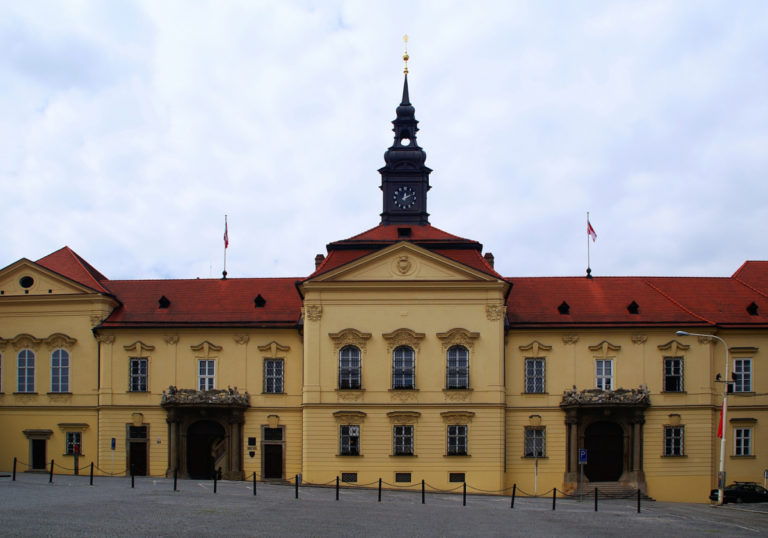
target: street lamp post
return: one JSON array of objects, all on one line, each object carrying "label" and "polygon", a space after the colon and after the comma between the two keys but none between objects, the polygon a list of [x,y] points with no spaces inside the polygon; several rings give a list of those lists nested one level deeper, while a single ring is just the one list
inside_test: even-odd
[{"label": "street lamp post", "polygon": [[726,424],[728,385],[729,376],[728,372],[729,364],[729,353],[727,344],[723,339],[715,335],[692,333],[684,331],[676,331],[676,336],[693,336],[717,339],[723,344],[725,351],[725,388],[723,397],[721,423],[722,425],[722,433],[720,447],[720,456],[718,480],[718,505],[723,505],[724,501],[725,473],[726,435]]}]

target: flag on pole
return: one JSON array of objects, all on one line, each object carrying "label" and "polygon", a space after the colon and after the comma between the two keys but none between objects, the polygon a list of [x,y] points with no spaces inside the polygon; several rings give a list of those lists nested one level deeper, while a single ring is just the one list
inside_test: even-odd
[{"label": "flag on pole", "polygon": [[589,237],[591,237],[592,241],[595,242],[596,240],[597,234],[588,219],[587,224],[587,232]]},{"label": "flag on pole", "polygon": [[723,435],[723,406],[725,405],[724,403],[722,407],[721,405],[719,424],[718,428],[717,437],[722,439]]},{"label": "flag on pole", "polygon": [[229,241],[228,237],[228,233],[227,220],[225,215],[225,229],[223,238],[225,247],[225,249],[228,248]]}]

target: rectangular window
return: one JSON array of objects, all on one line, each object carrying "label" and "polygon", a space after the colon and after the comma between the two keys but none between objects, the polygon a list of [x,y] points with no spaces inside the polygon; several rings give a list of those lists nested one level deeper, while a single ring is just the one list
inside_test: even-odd
[{"label": "rectangular window", "polygon": [[545,360],[542,358],[527,358],[525,361],[525,393],[545,393]]},{"label": "rectangular window", "polygon": [[461,483],[465,482],[465,473],[453,472],[449,474],[449,482],[454,483]]},{"label": "rectangular window", "polygon": [[463,346],[452,346],[447,353],[446,388],[451,389],[465,389],[469,388],[469,354],[468,349]]},{"label": "rectangular window", "polygon": [[51,392],[69,392],[69,354],[66,350],[58,349],[52,353],[51,362]]},{"label": "rectangular window", "polygon": [[413,455],[414,451],[413,434],[413,425],[399,425],[394,427],[393,445],[394,455]]},{"label": "rectangular window", "polygon": [[282,393],[284,390],[283,382],[284,368],[284,363],[283,359],[265,359],[264,364],[264,393]]},{"label": "rectangular window", "polygon": [[751,359],[735,359],[733,362],[733,387],[734,392],[751,392],[752,388],[751,377],[752,379],[751,364]]},{"label": "rectangular window", "polygon": [[524,453],[525,457],[545,457],[545,428],[525,428],[525,442]]},{"label": "rectangular window", "polygon": [[394,350],[393,357],[393,389],[413,389],[415,386],[415,355],[413,349],[406,346],[400,346]]},{"label": "rectangular window", "polygon": [[682,357],[664,357],[664,392],[683,392],[683,361]]},{"label": "rectangular window", "polygon": [[35,370],[35,353],[28,349],[23,349],[18,353],[17,372],[18,374],[17,379],[18,383],[17,388],[17,392],[34,392],[35,390],[34,380]]},{"label": "rectangular window", "polygon": [[342,472],[341,475],[341,482],[348,483],[354,483],[358,481],[357,477],[357,473],[347,472]]},{"label": "rectangular window", "polygon": [[358,347],[352,346],[346,346],[339,351],[339,389],[361,389],[361,353]]},{"label": "rectangular window", "polygon": [[612,359],[596,359],[596,388],[602,390],[608,391],[609,390],[613,390],[613,376]]},{"label": "rectangular window", "polygon": [[403,472],[398,472],[396,473],[395,474],[395,482],[398,483],[411,483],[411,473]]},{"label": "rectangular window", "polygon": [[683,437],[684,431],[683,426],[665,426],[664,431],[664,456],[684,456],[684,451]]},{"label": "rectangular window", "polygon": [[144,357],[135,357],[130,359],[129,382],[129,391],[134,392],[146,392],[148,388],[147,380],[148,376],[148,359]]},{"label": "rectangular window", "polygon": [[66,432],[66,455],[73,455],[76,451],[80,455],[82,455],[81,436],[81,432]]},{"label": "rectangular window", "polygon": [[467,425],[449,425],[447,429],[447,455],[467,455]]},{"label": "rectangular window", "polygon": [[360,430],[359,425],[342,425],[340,428],[340,454],[345,455],[356,456],[360,454]]},{"label": "rectangular window", "polygon": [[215,361],[208,359],[202,359],[198,361],[199,367],[198,390],[205,391],[214,389],[215,385]]},{"label": "rectangular window", "polygon": [[734,454],[737,456],[751,456],[752,454],[751,436],[752,430],[751,428],[735,428],[735,447]]}]

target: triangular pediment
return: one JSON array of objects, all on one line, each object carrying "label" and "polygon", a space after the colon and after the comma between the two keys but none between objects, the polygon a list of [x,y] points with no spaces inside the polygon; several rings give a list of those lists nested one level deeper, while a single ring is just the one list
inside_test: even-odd
[{"label": "triangular pediment", "polygon": [[64,295],[80,295],[100,293],[25,258],[22,259],[0,270],[0,296],[41,296]]},{"label": "triangular pediment", "polygon": [[315,282],[352,281],[368,282],[375,281],[461,281],[494,282],[498,280],[491,275],[476,270],[451,259],[408,242],[400,242],[350,262],[310,280]]}]

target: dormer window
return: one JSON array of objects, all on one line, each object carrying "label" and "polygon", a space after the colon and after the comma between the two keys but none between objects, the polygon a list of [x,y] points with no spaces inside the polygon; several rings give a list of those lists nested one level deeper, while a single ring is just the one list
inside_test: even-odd
[{"label": "dormer window", "polygon": [[627,310],[630,314],[634,315],[639,314],[639,305],[634,301],[633,301],[627,306]]},{"label": "dormer window", "polygon": [[254,303],[256,308],[261,308],[265,306],[266,302],[266,300],[260,295],[262,294],[258,294],[256,298],[254,299]]},{"label": "dormer window", "polygon": [[399,238],[410,237],[411,237],[412,233],[412,229],[409,227],[398,227],[397,231],[398,235]]},{"label": "dormer window", "polygon": [[558,310],[561,315],[568,315],[570,307],[567,302],[563,301],[558,307]]},{"label": "dormer window", "polygon": [[758,315],[758,305],[754,302],[753,302],[749,305],[748,305],[746,309],[749,314],[749,315],[754,316]]},{"label": "dormer window", "polygon": [[170,305],[171,303],[169,299],[165,296],[163,296],[158,300],[159,308],[163,309],[167,309]]}]

